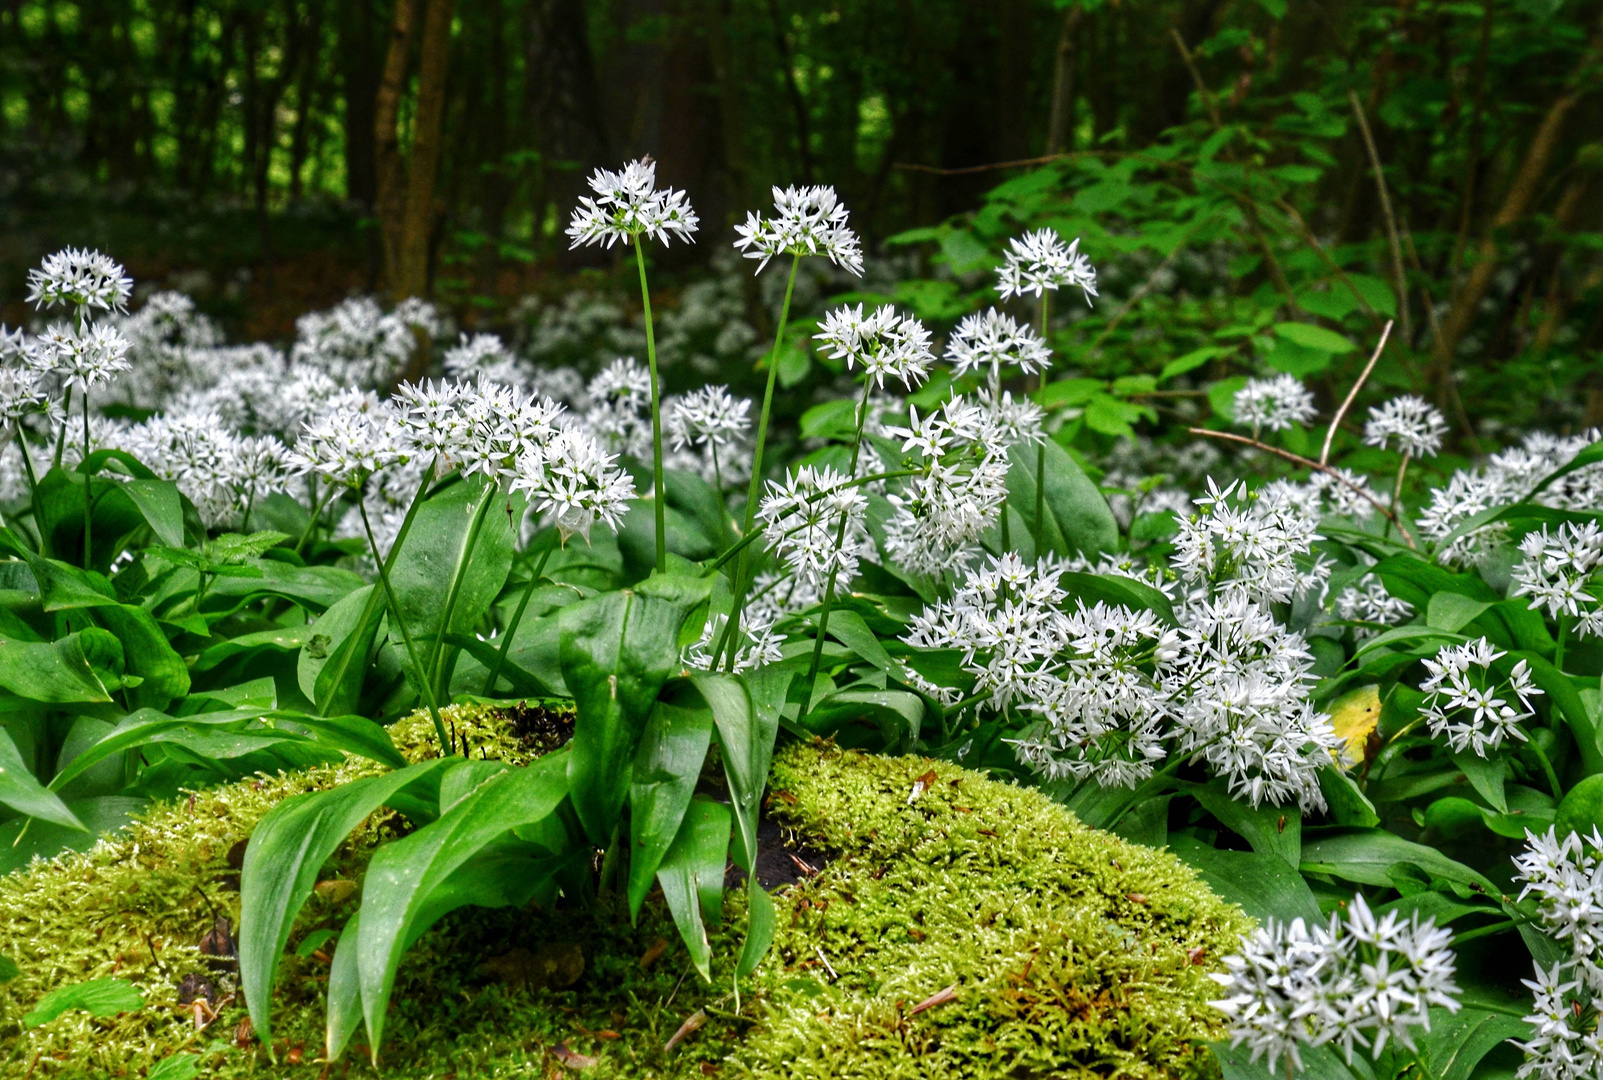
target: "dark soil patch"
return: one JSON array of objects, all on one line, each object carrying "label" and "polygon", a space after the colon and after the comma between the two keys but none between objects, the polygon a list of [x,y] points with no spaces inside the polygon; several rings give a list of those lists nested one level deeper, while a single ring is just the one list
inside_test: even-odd
[{"label": "dark soil patch", "polygon": [[[756,864],[756,876],[759,883],[770,892],[787,887],[816,874],[831,862],[839,854],[797,843],[793,830],[784,829],[775,819],[764,816],[759,819],[757,835],[758,852]],[[732,863],[726,872],[725,887],[731,890],[744,887],[747,872]]]}]

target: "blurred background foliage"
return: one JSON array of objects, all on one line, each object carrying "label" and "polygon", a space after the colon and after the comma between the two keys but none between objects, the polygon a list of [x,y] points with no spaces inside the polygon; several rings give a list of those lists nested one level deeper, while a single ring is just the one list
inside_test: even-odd
[{"label": "blurred background foliage", "polygon": [[[897,299],[941,329],[991,299],[989,269],[1006,237],[1042,225],[1076,236],[1104,276],[1096,309],[1065,304],[1053,328],[1061,378],[1045,390],[1065,445],[1221,412],[1243,373],[1291,371],[1332,396],[1361,366],[1386,319],[1397,323],[1377,387],[1420,391],[1444,406],[1469,452],[1504,426],[1570,429],[1603,422],[1603,3],[1589,0],[735,0],[7,0],[0,8],[0,281],[18,282],[43,253],[74,243],[115,251],[139,281],[189,292],[235,336],[287,339],[295,316],[359,291],[433,294],[465,328],[508,331],[536,296],[553,305],[580,286],[627,324],[635,308],[605,252],[568,253],[561,227],[589,169],[651,153],[664,181],[687,190],[704,223],[700,244],[661,256],[678,287],[727,278],[723,296],[763,338],[771,317],[765,284],[729,267],[730,226],[777,184],[832,183],[890,274],[870,275],[857,295]],[[808,378],[805,319],[783,374],[791,387]],[[0,321],[27,320],[15,288],[0,296]],[[817,303],[851,284],[824,281]]]}]

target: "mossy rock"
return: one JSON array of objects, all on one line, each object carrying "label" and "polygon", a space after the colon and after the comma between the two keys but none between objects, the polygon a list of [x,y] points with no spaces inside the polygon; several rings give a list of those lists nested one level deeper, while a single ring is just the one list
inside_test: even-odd
[{"label": "mossy rock", "polygon": [[[650,901],[634,928],[618,912],[473,910],[450,915],[416,945],[401,966],[381,1068],[387,1077],[475,1077],[724,1078],[1176,1078],[1218,1075],[1206,1042],[1223,1034],[1206,979],[1249,923],[1173,857],[1085,827],[1042,795],[928,759],[875,757],[820,744],[795,744],[777,754],[767,808],[781,835],[822,867],[777,894],[778,928],[772,953],[734,999],[731,971],[744,928],[743,891],[729,893],[723,926],[714,931],[713,984],[700,984],[661,904]],[[250,1035],[233,976],[215,956],[217,916],[238,922],[237,847],[271,805],[295,792],[327,787],[377,768],[358,762],[221,787],[151,809],[138,823],[93,847],[0,879],[0,956],[16,961],[22,973],[0,987],[0,1077],[372,1076],[360,1047],[324,1073],[321,1066],[326,950],[308,947],[282,963],[273,1007],[276,1066]],[[290,944],[311,946],[354,911],[362,867],[392,825],[376,815],[334,857]],[[454,707],[450,720],[475,754],[521,761],[548,744],[554,726],[496,710]],[[125,978],[145,996],[144,1008],[98,1019],[80,1010],[28,1029],[21,1021],[48,991],[97,978]],[[427,724],[413,717],[393,730],[409,757],[429,754]],[[663,1047],[691,1017],[702,1022],[670,1051]]]}]

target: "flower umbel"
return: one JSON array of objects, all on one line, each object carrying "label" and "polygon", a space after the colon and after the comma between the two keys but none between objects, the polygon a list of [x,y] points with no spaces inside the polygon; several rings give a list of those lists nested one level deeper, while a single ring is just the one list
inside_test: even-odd
[{"label": "flower umbel", "polygon": [[699,222],[683,191],[655,187],[655,162],[648,157],[631,162],[618,172],[598,168],[588,181],[596,197],[581,197],[566,231],[571,240],[570,249],[600,243],[610,248],[617,243],[628,243],[640,235],[668,244],[675,238],[687,241],[697,232]]}]

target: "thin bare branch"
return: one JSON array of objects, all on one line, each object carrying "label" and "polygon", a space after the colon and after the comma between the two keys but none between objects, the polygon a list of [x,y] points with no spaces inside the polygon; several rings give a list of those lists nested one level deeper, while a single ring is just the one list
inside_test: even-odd
[{"label": "thin bare branch", "polygon": [[1410,548],[1417,551],[1417,544],[1396,513],[1370,492],[1352,482],[1339,470],[1293,453],[1248,437],[1204,428],[1192,427],[1188,429],[1192,434],[1245,445],[1271,454],[1298,465],[1330,476],[1352,492],[1368,502],[1394,526]]},{"label": "thin bare branch", "polygon": [[1369,157],[1387,230],[1393,266],[1395,288],[1404,341],[1411,346],[1413,340],[1408,301],[1408,288],[1397,224],[1377,148],[1362,105],[1355,91],[1349,89],[1348,95]]},{"label": "thin bare branch", "polygon": [[1390,333],[1394,324],[1389,319],[1384,327],[1379,341],[1371,357],[1334,416],[1324,440],[1318,465],[1323,466],[1327,464],[1334,437],[1343,418],[1378,361],[1388,342]]}]

